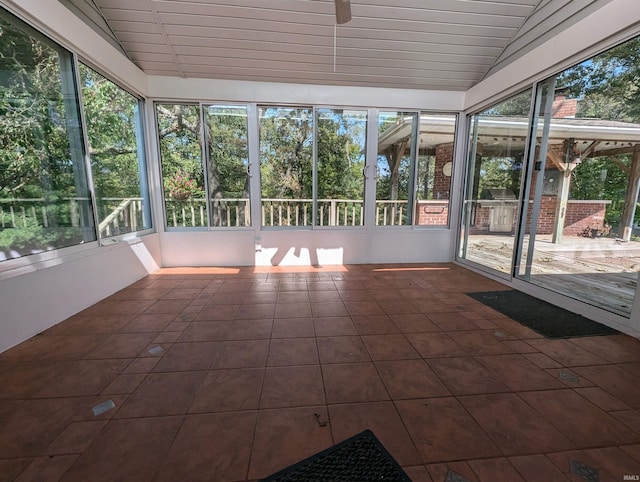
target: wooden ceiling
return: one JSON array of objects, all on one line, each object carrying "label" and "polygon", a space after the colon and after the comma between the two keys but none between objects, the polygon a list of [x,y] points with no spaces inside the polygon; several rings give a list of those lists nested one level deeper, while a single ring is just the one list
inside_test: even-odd
[{"label": "wooden ceiling", "polygon": [[466,90],[477,83],[489,72],[493,71],[609,1],[602,0],[352,0],[352,20],[348,24],[335,27],[334,0],[60,0],[121,50],[147,74],[183,77],[402,88]]}]

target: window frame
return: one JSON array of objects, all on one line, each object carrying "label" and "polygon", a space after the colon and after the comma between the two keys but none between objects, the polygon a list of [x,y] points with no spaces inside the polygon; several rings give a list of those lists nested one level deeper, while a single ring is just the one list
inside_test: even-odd
[{"label": "window frame", "polygon": [[[74,94],[74,111],[73,116],[77,123],[77,131],[73,134],[78,137],[79,144],[77,148],[82,159],[82,165],[89,206],[91,210],[90,218],[93,225],[88,225],[83,228],[87,233],[93,232],[93,239],[66,246],[56,247],[38,252],[0,261],[0,280],[23,274],[50,266],[54,266],[66,261],[86,256],[86,252],[100,246],[99,238],[95,221],[96,210],[93,194],[93,186],[87,159],[88,150],[85,141],[86,126],[82,112],[83,108],[78,80],[78,56],[76,52],[49,36],[33,25],[12,9],[3,5],[0,10],[3,16],[16,25],[25,30],[26,34],[56,52],[59,59],[60,81],[61,93],[64,98],[65,82],[73,81],[70,91]],[[69,63],[66,81],[63,69],[65,61]],[[72,139],[69,139],[69,156],[73,157]],[[68,115],[65,111],[65,120],[68,126],[75,123],[69,121]],[[69,98],[62,101],[68,102]]]},{"label": "window frame", "polygon": [[[150,184],[151,176],[149,159],[147,146],[148,138],[145,127],[147,126],[146,111],[147,99],[112,78],[90,61],[76,54],[75,59],[75,68],[76,82],[80,107],[80,114],[82,122],[85,148],[85,156],[89,181],[90,191],[94,208],[94,221],[97,240],[100,245],[105,245],[149,235],[156,232],[152,195]],[[135,123],[137,155],[140,180],[140,190],[143,206],[143,218],[148,217],[150,227],[126,233],[101,237],[99,227],[100,222],[97,210],[98,203],[95,189],[94,178],[90,153],[90,145],[84,105],[82,88],[80,84],[80,67],[81,63],[125,92],[135,99],[137,104],[134,109],[137,115]],[[146,211],[144,208],[146,198]]]}]

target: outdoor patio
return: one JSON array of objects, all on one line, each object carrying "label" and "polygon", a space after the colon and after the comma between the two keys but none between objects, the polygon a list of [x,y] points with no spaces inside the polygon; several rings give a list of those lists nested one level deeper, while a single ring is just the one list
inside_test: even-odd
[{"label": "outdoor patio", "polygon": [[[560,244],[551,243],[551,235],[537,235],[531,271],[531,282],[546,288],[566,293],[575,298],[591,303],[609,307],[611,310],[628,316],[633,303],[640,267],[640,243],[636,241],[623,242],[607,237],[591,238],[575,236],[565,236]],[[467,254],[469,260],[505,273],[509,272],[515,239],[512,235],[470,235]],[[525,270],[528,245],[528,237],[524,239],[523,260],[519,265],[519,273],[524,274]]]}]

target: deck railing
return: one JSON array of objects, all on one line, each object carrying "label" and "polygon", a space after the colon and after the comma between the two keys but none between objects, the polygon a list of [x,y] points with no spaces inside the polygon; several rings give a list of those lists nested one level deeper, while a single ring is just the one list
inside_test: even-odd
[{"label": "deck railing", "polygon": [[[88,203],[88,198],[65,198],[52,203],[42,198],[0,199],[0,228],[20,228],[35,224],[46,227],[64,217],[64,225],[79,227],[84,205]],[[98,208],[100,215],[99,231],[102,238],[136,231],[144,227],[143,199],[139,197],[121,198],[98,198]],[[301,227],[314,225],[313,199],[262,198],[260,220],[265,227]],[[364,222],[364,201],[348,199],[318,199],[315,226],[362,226]],[[209,226],[206,199],[175,200],[165,199],[166,219],[168,227],[205,227]],[[217,227],[238,227],[251,225],[250,199],[236,198],[221,198],[212,200],[210,205],[211,225]],[[407,225],[407,201],[397,201],[377,200],[375,211],[376,225]],[[55,213],[51,205],[56,207]]]},{"label": "deck railing", "polygon": [[42,198],[10,198],[0,199],[0,229],[13,228],[26,228],[30,226],[53,227],[61,226],[68,227],[79,227],[83,216],[87,215],[86,207],[89,202],[89,198],[73,197],[75,198],[60,198],[55,200]]}]

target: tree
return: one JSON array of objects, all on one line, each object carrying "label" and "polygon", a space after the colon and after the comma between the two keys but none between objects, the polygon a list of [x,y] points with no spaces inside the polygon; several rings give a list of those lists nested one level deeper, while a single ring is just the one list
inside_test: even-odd
[{"label": "tree", "polygon": [[84,110],[95,191],[98,198],[107,197],[134,197],[140,195],[140,179],[136,133],[137,111],[138,100],[112,82],[83,64],[79,64],[79,68]]},{"label": "tree", "polygon": [[[0,200],[6,201],[0,205],[21,213],[19,223],[14,216],[4,212],[0,234],[0,249],[11,251],[17,249],[38,250],[64,246],[96,238],[86,229],[91,221],[88,199],[87,183],[81,151],[72,151],[71,140],[80,139],[77,112],[73,110],[73,99],[63,93],[73,89],[68,84],[71,55],[48,40],[20,21],[4,13],[0,18],[0,71],[4,72],[0,79]],[[76,207],[80,209],[79,220]]]},{"label": "tree", "polygon": [[261,184],[262,196],[267,198],[308,199],[312,197],[313,126],[312,121],[313,113],[312,109],[267,107],[261,109],[260,128],[260,144]]},{"label": "tree", "polygon": [[[577,117],[599,119],[631,123],[640,124],[640,37],[637,37],[576,66],[568,69],[558,76],[557,85],[578,100]],[[606,221],[614,226],[622,220],[622,224],[631,224],[636,210],[635,205],[623,206],[625,198],[629,200],[634,198],[633,193],[626,193],[630,187],[629,170],[632,160],[632,149],[627,153],[622,153],[614,157],[608,157],[605,153],[596,158],[587,158],[573,173],[571,196],[577,199],[591,199],[602,196],[612,201],[607,210]],[[620,226],[617,234],[621,236],[625,226]]]},{"label": "tree", "polygon": [[[208,144],[208,165],[209,195],[212,201],[212,224],[216,226],[223,223],[245,225],[246,213],[250,196],[250,177],[248,173],[249,166],[247,113],[245,107],[234,107],[210,106],[206,111],[206,137]],[[229,206],[224,198],[236,198],[244,201],[230,203],[233,207],[238,206],[238,214],[237,219],[224,220],[225,208]]]},{"label": "tree", "polygon": [[640,119],[640,99],[638,95],[640,87],[640,37],[636,37],[597,56],[576,66],[566,70],[558,76],[557,83],[558,87],[564,89],[573,97],[580,99],[578,111],[578,117],[590,117],[639,123]]}]

